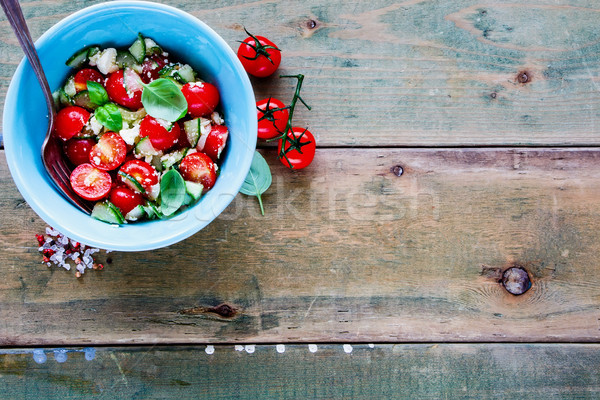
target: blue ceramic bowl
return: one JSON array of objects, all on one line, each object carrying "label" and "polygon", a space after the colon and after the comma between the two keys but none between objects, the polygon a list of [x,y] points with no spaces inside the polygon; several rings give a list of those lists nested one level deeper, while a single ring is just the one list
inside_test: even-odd
[{"label": "blue ceramic bowl", "polygon": [[36,45],[52,91],[59,88],[71,71],[64,63],[75,51],[93,44],[117,47],[129,46],[140,32],[156,42],[179,59],[190,64],[204,80],[216,84],[220,92],[222,110],[230,133],[225,155],[216,184],[197,204],[169,219],[114,226],[95,220],[75,207],[55,189],[42,164],[41,147],[47,127],[46,108],[40,87],[28,62],[24,59],[18,67],[7,92],[3,118],[3,131],[6,156],[11,173],[20,192],[35,212],[51,226],[72,238],[86,244],[106,249],[125,251],[148,250],[167,246],[182,240],[201,230],[221,213],[237,194],[249,169],[256,145],[257,123],[253,91],[247,75],[233,51],[223,39],[204,23],[192,16],[175,8],[155,3],[134,1],[115,1],[101,4],[84,9],[62,20],[41,36]]}]

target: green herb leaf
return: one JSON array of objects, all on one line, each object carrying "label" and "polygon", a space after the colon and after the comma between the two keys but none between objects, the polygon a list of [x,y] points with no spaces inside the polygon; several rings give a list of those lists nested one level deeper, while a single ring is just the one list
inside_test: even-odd
[{"label": "green herb leaf", "polygon": [[165,216],[170,216],[182,206],[185,200],[186,194],[185,181],[177,170],[171,169],[162,176],[160,184],[161,208],[162,214]]},{"label": "green herb leaf", "polygon": [[119,109],[116,105],[111,103],[108,103],[103,106],[96,109],[94,114],[97,121],[106,127],[110,130],[115,132],[119,132],[122,128],[123,123],[122,120],[122,116]]},{"label": "green herb leaf", "polygon": [[256,196],[259,202],[262,216],[264,214],[264,210],[261,196],[270,186],[272,182],[272,177],[269,165],[267,163],[260,153],[256,151],[253,158],[249,172],[240,190],[241,193],[252,196]]},{"label": "green herb leaf", "polygon": [[96,82],[91,81],[87,81],[87,88],[89,97],[91,102],[100,106],[105,105],[108,101],[108,95],[104,87],[100,84]]},{"label": "green herb leaf", "polygon": [[147,113],[153,117],[163,119],[173,123],[187,114],[187,102],[180,89],[175,83],[168,79],[164,78],[159,78],[144,86],[142,94],[142,103]]}]

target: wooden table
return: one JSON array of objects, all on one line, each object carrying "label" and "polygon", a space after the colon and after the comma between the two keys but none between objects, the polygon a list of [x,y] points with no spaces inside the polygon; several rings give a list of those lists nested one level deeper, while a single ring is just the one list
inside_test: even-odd
[{"label": "wooden table", "polygon": [[[314,110],[297,109],[296,122],[316,134],[319,146],[314,164],[302,171],[285,170],[269,147],[261,149],[274,173],[273,185],[264,196],[266,216],[260,216],[256,200],[239,194],[221,217],[193,237],[167,248],[143,253],[110,253],[111,263],[76,280],[73,273],[41,265],[35,237],[47,225],[32,211],[15,188],[0,150],[0,239],[3,249],[0,255],[0,397],[5,398],[222,398],[380,398],[600,398],[600,161],[600,11],[594,1],[402,1],[170,1],[164,1],[206,21],[235,49],[244,29],[273,38],[283,50],[282,73],[306,75],[302,96]],[[22,1],[34,39],[70,13],[99,1]],[[0,19],[0,90],[4,95],[22,54],[5,18]],[[258,99],[271,95],[290,101],[294,82],[273,78],[253,81]],[[510,267],[522,268],[531,281],[531,288],[522,295],[509,294],[500,280]]]}]

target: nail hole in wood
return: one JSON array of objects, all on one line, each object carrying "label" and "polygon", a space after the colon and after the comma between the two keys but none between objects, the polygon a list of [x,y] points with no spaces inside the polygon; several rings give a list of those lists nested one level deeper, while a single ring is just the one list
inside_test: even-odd
[{"label": "nail hole in wood", "polygon": [[492,99],[496,99],[497,98],[497,94],[496,92],[492,92],[490,95],[490,96]]},{"label": "nail hole in wood", "polygon": [[520,71],[517,75],[517,81],[522,84],[524,84],[530,82],[532,78],[532,74],[528,71],[526,70],[522,70],[524,71]]},{"label": "nail hole in wood", "polygon": [[313,29],[317,27],[317,22],[315,20],[311,19],[307,21],[306,25],[308,28],[309,29]]},{"label": "nail hole in wood", "polygon": [[531,281],[527,272],[524,268],[519,266],[515,266],[507,269],[503,273],[501,282],[505,289],[510,293],[514,295],[521,295],[528,291],[531,287]]},{"label": "nail hole in wood", "polygon": [[391,167],[391,172],[395,175],[399,177],[402,176],[402,175],[404,171],[402,166],[398,165]]}]

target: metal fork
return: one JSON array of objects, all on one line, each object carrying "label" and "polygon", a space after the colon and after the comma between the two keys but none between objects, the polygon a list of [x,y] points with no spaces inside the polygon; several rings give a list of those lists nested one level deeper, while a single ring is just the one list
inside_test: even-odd
[{"label": "metal fork", "polygon": [[10,23],[26,56],[30,63],[39,82],[47,104],[48,110],[48,129],[41,149],[42,159],[44,165],[51,179],[57,188],[61,191],[63,195],[84,212],[90,213],[92,208],[91,203],[84,200],[77,195],[71,187],[69,178],[71,171],[63,156],[62,147],[57,138],[53,136],[55,117],[55,111],[53,98],[46,78],[21,9],[18,0],[0,0],[1,5]]}]

